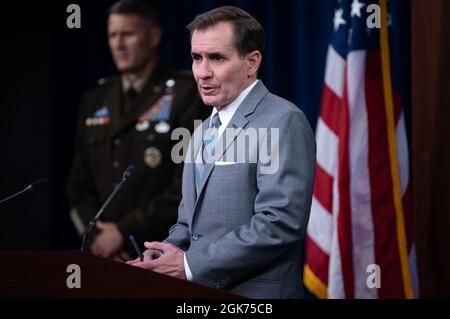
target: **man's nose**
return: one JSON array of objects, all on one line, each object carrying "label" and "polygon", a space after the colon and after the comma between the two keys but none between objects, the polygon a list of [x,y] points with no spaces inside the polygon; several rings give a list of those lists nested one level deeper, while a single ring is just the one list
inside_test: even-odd
[{"label": "man's nose", "polygon": [[124,41],[123,37],[119,36],[117,36],[113,38],[111,42],[112,42],[112,47],[115,49],[120,49],[124,47]]},{"label": "man's nose", "polygon": [[204,60],[198,65],[196,70],[197,72],[198,77],[202,79],[205,79],[213,77],[213,71],[209,62]]}]

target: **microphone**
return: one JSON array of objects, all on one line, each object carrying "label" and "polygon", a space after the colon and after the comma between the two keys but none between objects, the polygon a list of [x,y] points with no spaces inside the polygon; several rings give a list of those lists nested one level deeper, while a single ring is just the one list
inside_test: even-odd
[{"label": "microphone", "polygon": [[86,247],[88,235],[89,235],[96,223],[103,213],[103,212],[109,205],[116,195],[121,189],[130,176],[132,176],[136,169],[135,165],[130,165],[123,173],[122,179],[121,180],[119,184],[115,187],[113,191],[99,210],[96,215],[92,218],[87,227],[83,235],[82,240],[81,251],[86,251]]},{"label": "microphone", "polygon": [[48,182],[48,179],[44,178],[33,182],[24,189],[0,201],[0,205],[12,199],[28,192],[36,192],[42,189],[44,185]]}]

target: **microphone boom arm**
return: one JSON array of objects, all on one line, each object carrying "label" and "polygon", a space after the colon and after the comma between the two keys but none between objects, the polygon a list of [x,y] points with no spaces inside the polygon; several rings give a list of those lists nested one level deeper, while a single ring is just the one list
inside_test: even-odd
[{"label": "microphone boom arm", "polygon": [[123,185],[127,180],[134,170],[134,166],[130,166],[125,172],[122,179],[119,184],[115,187],[113,191],[110,195],[97,213],[91,220],[88,225],[82,237],[81,251],[86,251],[87,239],[89,235],[96,223],[103,213],[104,210],[109,206],[110,202],[114,199],[116,195],[121,189]]},{"label": "microphone boom arm", "polygon": [[19,192],[12,195],[0,201],[0,205],[1,204],[8,201],[9,200],[21,195],[24,193],[28,192],[30,187],[29,185],[28,187]]},{"label": "microphone boom arm", "polygon": [[41,189],[43,185],[44,185],[49,181],[45,178],[38,180],[33,182],[24,189],[23,190],[8,197],[2,200],[0,200],[0,205],[8,201],[25,193],[30,192],[34,192]]}]

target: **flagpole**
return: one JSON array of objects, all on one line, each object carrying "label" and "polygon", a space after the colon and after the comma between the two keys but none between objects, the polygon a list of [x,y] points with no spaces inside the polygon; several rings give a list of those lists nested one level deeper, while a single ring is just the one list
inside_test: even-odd
[{"label": "flagpole", "polygon": [[400,181],[397,157],[396,132],[394,118],[394,107],[392,89],[390,58],[389,53],[388,17],[386,0],[380,0],[381,18],[380,43],[381,50],[382,68],[385,105],[387,124],[391,172],[393,187],[393,194],[396,216],[396,225],[402,273],[405,295],[406,298],[411,299],[414,297],[409,264],[408,259],[408,255],[404,215],[403,207],[401,198]]}]

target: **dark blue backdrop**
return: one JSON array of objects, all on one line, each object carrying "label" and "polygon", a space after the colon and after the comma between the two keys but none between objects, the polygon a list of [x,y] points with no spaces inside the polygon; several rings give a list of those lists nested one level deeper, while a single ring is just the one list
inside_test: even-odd
[{"label": "dark blue backdrop", "polygon": [[[73,154],[73,141],[79,100],[83,91],[94,85],[99,78],[113,74],[115,70],[107,45],[106,32],[106,10],[114,1],[99,0],[93,1],[73,1],[53,3],[42,2],[27,4],[24,11],[20,2],[8,11],[13,23],[0,22],[0,33],[6,45],[1,54],[0,67],[3,71],[0,84],[4,90],[0,102],[2,112],[0,134],[2,142],[0,197],[15,192],[35,179],[45,176],[50,178],[49,187],[42,193],[29,196],[0,207],[2,222],[0,228],[0,249],[56,249],[77,248],[79,243],[69,219],[64,187]],[[303,110],[314,128],[318,116],[325,63],[326,52],[333,28],[334,0],[246,0],[232,1],[198,0],[167,0],[154,2],[164,17],[164,35],[161,51],[163,57],[174,67],[190,69],[189,39],[184,27],[193,19],[195,15],[220,5],[236,5],[250,12],[261,22],[267,33],[267,44],[260,76],[271,91],[294,102]],[[80,4],[82,29],[66,29],[66,6],[70,3]],[[402,48],[405,57],[409,56],[409,9],[402,16],[400,35],[405,44]],[[403,68],[409,66],[406,58]]]}]

